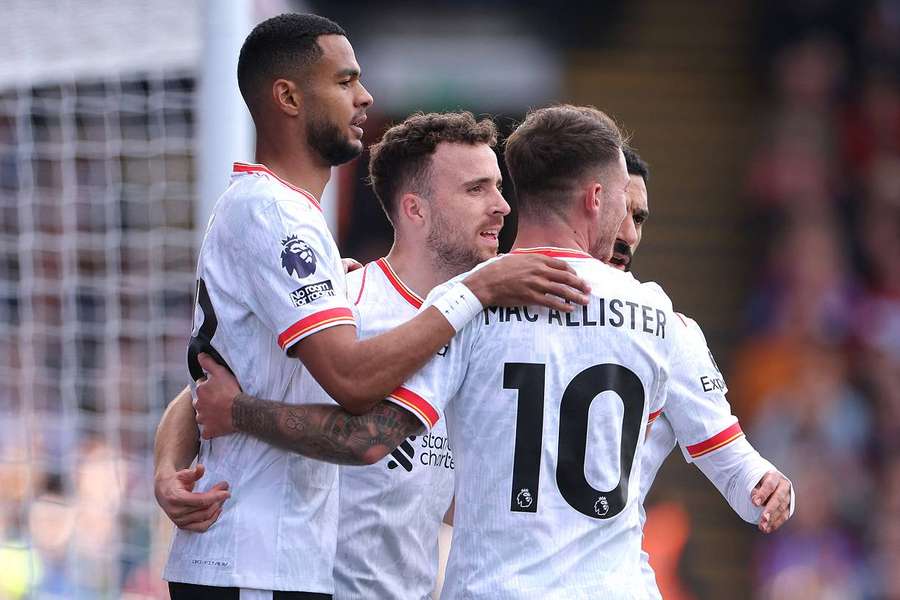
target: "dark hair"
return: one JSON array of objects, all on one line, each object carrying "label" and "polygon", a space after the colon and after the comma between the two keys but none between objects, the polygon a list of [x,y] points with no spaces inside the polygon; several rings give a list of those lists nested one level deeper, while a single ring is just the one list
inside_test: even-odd
[{"label": "dark hair", "polygon": [[616,161],[624,142],[620,129],[608,115],[593,107],[562,104],[531,111],[507,140],[504,154],[508,170],[517,194],[518,206],[521,212],[536,214],[559,211],[564,205],[579,179],[592,169],[601,168]]},{"label": "dark hair", "polygon": [[237,74],[239,89],[252,114],[264,86],[278,77],[299,79],[304,69],[320,58],[323,52],[317,42],[318,37],[324,35],[335,35],[346,36],[344,29],[336,23],[326,18],[312,14],[286,13],[266,20],[255,26],[243,43],[238,60]]},{"label": "dark hair", "polygon": [[369,181],[389,220],[393,221],[396,200],[401,193],[411,190],[421,194],[429,194],[428,173],[431,164],[431,157],[440,143],[486,144],[494,148],[497,141],[497,127],[488,117],[477,122],[472,112],[449,112],[445,113],[415,113],[387,130],[380,141],[370,147]]},{"label": "dark hair", "polygon": [[623,149],[624,156],[626,161],[627,170],[630,175],[637,175],[641,177],[646,185],[649,180],[649,166],[638,154],[631,146],[626,145]]}]

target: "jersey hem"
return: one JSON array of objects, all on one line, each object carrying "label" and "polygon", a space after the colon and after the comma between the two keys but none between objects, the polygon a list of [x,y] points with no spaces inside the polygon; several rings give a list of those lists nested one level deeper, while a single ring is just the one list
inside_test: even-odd
[{"label": "jersey hem", "polygon": [[198,577],[196,573],[189,573],[176,569],[166,569],[162,577],[164,581],[214,587],[233,587],[263,590],[334,594],[333,587],[323,583],[284,583],[274,582],[270,579],[260,579],[235,575],[216,578],[208,578]]},{"label": "jersey hem", "polygon": [[737,421],[724,430],[704,441],[699,443],[687,446],[686,448],[692,460],[710,453],[744,436],[740,423]]},{"label": "jersey hem", "polygon": [[385,399],[410,410],[430,431],[436,425],[440,418],[438,412],[433,408],[429,402],[417,394],[405,388],[399,387]]},{"label": "jersey hem", "polygon": [[290,346],[308,336],[327,328],[339,325],[350,325],[357,326],[352,311],[344,306],[321,311],[300,319],[281,333],[278,337],[278,343],[282,350],[287,350]]}]

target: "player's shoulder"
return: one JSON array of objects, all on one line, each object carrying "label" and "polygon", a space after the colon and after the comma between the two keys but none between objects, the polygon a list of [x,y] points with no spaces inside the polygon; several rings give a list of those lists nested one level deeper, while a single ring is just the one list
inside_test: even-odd
[{"label": "player's shoulder", "polygon": [[635,279],[636,282],[640,285],[643,292],[657,299],[665,304],[667,309],[674,312],[673,303],[671,299],[662,287],[661,285],[654,281],[640,282]]},{"label": "player's shoulder", "polygon": [[696,320],[681,312],[673,311],[677,318],[678,324],[683,326],[689,338],[706,346],[707,342],[703,331],[700,325]]},{"label": "player's shoulder", "polygon": [[312,195],[299,188],[295,188],[273,176],[259,172],[247,172],[243,173],[235,173],[231,182],[220,200],[221,209],[234,218],[243,218],[250,222],[256,220],[267,220],[282,212],[302,217],[318,217],[308,220],[313,224],[320,224],[325,221],[320,218],[321,210],[318,203]]},{"label": "player's shoulder", "polygon": [[660,285],[655,282],[642,282],[634,277],[632,273],[622,271],[597,260],[587,261],[585,260],[576,265],[576,271],[590,284],[597,294],[602,296],[614,293],[624,294],[670,312],[674,309],[672,301]]}]

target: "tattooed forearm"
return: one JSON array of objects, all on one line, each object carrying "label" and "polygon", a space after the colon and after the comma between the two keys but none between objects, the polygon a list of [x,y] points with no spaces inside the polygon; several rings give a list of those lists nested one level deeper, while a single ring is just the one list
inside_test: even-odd
[{"label": "tattooed forearm", "polygon": [[235,428],[278,447],[321,460],[341,464],[372,464],[394,449],[408,436],[418,434],[423,426],[409,411],[387,402],[381,402],[365,415],[355,416],[334,405],[293,405],[262,400],[242,393],[235,399],[232,409],[232,420]]},{"label": "tattooed forearm", "polygon": [[277,404],[262,401],[241,392],[235,399],[232,405],[232,423],[237,430],[249,433],[257,432],[261,435],[265,435],[277,430]]}]

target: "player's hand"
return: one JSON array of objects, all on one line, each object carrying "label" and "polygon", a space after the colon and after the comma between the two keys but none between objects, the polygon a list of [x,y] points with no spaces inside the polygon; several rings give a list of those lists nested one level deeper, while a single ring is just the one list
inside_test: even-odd
[{"label": "player's hand", "polygon": [[560,311],[571,312],[575,307],[570,303],[588,304],[590,289],[589,285],[577,276],[573,268],[565,261],[537,254],[509,254],[468,276],[463,281],[484,306],[509,306],[532,305],[546,306]]},{"label": "player's hand", "polygon": [[200,365],[207,374],[206,378],[198,382],[193,405],[196,412],[196,420],[200,428],[202,438],[209,439],[235,432],[232,421],[232,407],[234,399],[241,391],[240,385],[231,373],[207,354],[201,353],[198,357]]},{"label": "player's hand", "polygon": [[346,275],[358,269],[363,268],[362,264],[354,259],[350,258],[342,258],[341,261]]},{"label": "player's hand", "polygon": [[217,483],[205,492],[193,492],[194,485],[203,476],[205,469],[201,463],[196,466],[178,471],[170,471],[157,472],[154,483],[154,492],[159,505],[171,521],[178,527],[189,531],[200,532],[206,531],[219,517],[224,503],[230,497],[229,484],[224,481]]},{"label": "player's hand", "polygon": [[754,506],[765,506],[757,527],[764,533],[772,533],[781,527],[788,519],[790,515],[791,483],[784,475],[777,471],[769,471],[764,475],[751,493],[751,500]]}]

